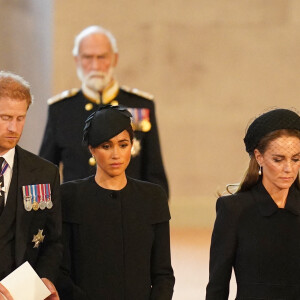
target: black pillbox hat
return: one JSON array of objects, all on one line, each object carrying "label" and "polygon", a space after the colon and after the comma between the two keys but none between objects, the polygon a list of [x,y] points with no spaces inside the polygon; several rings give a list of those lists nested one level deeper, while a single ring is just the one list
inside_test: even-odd
[{"label": "black pillbox hat", "polygon": [[247,131],[245,136],[244,141],[246,147],[246,151],[251,154],[257,146],[262,138],[268,134],[274,131],[284,129],[295,129],[300,131],[300,116],[296,112],[286,109],[275,109],[261,115],[252,122]]}]

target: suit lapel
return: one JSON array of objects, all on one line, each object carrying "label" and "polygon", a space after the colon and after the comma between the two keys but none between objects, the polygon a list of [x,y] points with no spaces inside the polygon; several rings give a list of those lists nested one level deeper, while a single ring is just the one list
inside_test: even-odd
[{"label": "suit lapel", "polygon": [[28,233],[32,219],[32,211],[29,212],[25,210],[23,201],[22,186],[32,184],[32,182],[36,182],[37,178],[34,178],[34,172],[31,171],[35,168],[30,163],[31,161],[24,150],[16,145],[17,173],[17,197],[16,220],[16,243],[15,241],[16,265],[18,266],[24,262],[24,257],[28,241]]}]

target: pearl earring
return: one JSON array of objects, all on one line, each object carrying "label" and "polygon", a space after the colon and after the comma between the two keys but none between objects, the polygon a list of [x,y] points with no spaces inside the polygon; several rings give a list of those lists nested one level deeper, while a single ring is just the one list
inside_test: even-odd
[{"label": "pearl earring", "polygon": [[262,175],[262,168],[260,164],[258,174],[261,175]]}]

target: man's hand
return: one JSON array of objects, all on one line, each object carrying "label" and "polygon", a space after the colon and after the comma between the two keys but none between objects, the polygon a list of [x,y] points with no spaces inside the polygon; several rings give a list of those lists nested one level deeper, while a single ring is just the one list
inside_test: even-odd
[{"label": "man's hand", "polygon": [[[5,300],[3,299],[7,300],[5,299],[9,300],[13,300],[13,299],[8,290],[0,283],[0,299],[3,300],[1,299]],[[4,296],[6,297],[3,297]]]},{"label": "man's hand", "polygon": [[[51,293],[52,294],[45,299],[46,300],[60,300],[58,293],[54,285],[51,281],[46,278],[41,278],[44,283]],[[9,298],[8,300],[10,300]]]}]

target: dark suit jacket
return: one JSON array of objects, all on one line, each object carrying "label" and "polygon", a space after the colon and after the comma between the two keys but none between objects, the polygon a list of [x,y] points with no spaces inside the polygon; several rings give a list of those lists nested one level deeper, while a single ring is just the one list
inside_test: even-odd
[{"label": "dark suit jacket", "polygon": [[[56,166],[16,145],[17,165],[18,186],[17,199],[16,224],[15,245],[15,262],[17,267],[27,260],[37,272],[40,277],[45,277],[54,282],[57,274],[58,269],[62,256],[61,229],[61,205],[59,197],[59,173]],[[51,209],[37,210],[26,211],[24,207],[22,190],[22,186],[37,184],[42,184],[45,183],[50,183],[53,206]],[[37,234],[40,228],[45,236],[43,243],[37,248],[33,248],[34,244],[32,241],[33,235]]]},{"label": "dark suit jacket", "polygon": [[[98,109],[98,105],[96,105],[80,91],[73,95],[63,98],[49,106],[47,123],[39,155],[57,165],[61,162],[63,163],[63,181],[65,182],[82,178],[95,174],[96,166],[90,166],[89,161],[91,155],[87,147],[82,146],[83,129],[85,121],[90,114]],[[155,183],[163,187],[168,195],[168,183],[163,164],[160,146],[155,110],[154,102],[138,95],[124,90],[120,88],[115,98],[111,99],[126,107],[140,109],[144,108],[149,110],[151,126],[151,130],[147,132],[136,130],[135,135],[136,139],[140,141],[141,150],[137,156],[132,157],[131,161],[126,171],[127,175],[134,178]],[[93,109],[89,111],[84,110],[87,104],[93,105]]]},{"label": "dark suit jacket", "polygon": [[295,300],[300,299],[300,192],[294,185],[290,188],[285,208],[279,209],[261,183],[259,183],[249,191],[219,198],[217,202],[217,215],[212,236],[210,256],[210,276],[206,296],[206,300],[222,300],[228,299],[229,285],[232,269],[234,267],[237,283],[237,299]]}]

